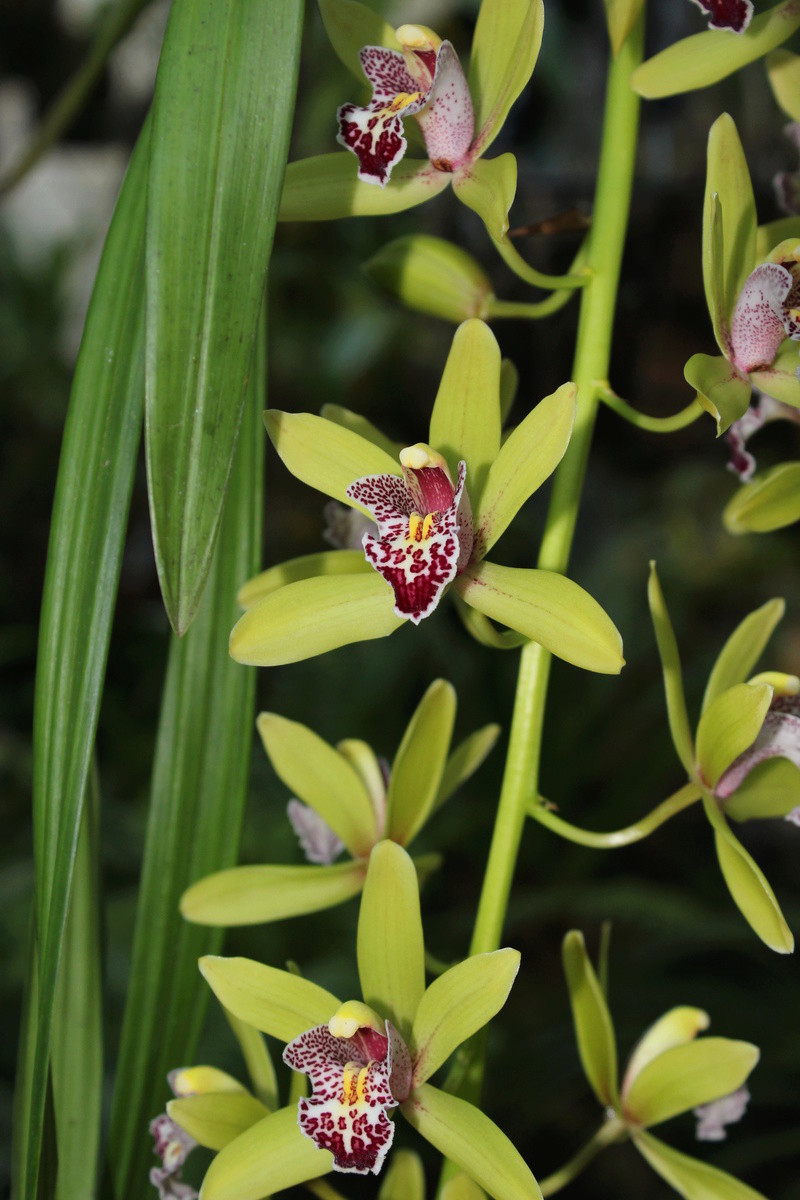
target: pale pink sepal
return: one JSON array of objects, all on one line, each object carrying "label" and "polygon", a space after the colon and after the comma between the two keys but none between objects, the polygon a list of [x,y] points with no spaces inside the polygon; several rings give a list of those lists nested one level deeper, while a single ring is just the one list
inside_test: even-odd
[{"label": "pale pink sepal", "polygon": [[745,374],[771,365],[785,337],[800,338],[800,327],[788,314],[787,305],[793,286],[792,274],[778,263],[764,263],[757,267],[748,277],[737,301],[731,321],[731,362]]},{"label": "pale pink sepal", "polygon": [[455,50],[450,42],[444,41],[438,49],[434,79],[425,107],[415,117],[422,131],[430,161],[437,169],[451,171],[464,163],[473,141],[475,124],[473,106],[467,80]]},{"label": "pale pink sepal", "polygon": [[312,863],[322,865],[330,865],[344,849],[344,844],[325,821],[313,809],[296,798],[291,798],[287,805],[287,815],[307,860]]}]

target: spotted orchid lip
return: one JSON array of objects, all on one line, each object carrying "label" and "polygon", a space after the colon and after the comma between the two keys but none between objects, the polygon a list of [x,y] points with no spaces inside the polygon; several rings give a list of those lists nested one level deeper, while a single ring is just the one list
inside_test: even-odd
[{"label": "spotted orchid lip", "polygon": [[729,358],[735,367],[744,374],[771,366],[782,343],[787,336],[800,341],[800,322],[797,311],[799,285],[795,282],[792,272],[783,264],[768,262],[760,265],[750,274],[737,300],[731,321]]},{"label": "spotted orchid lip", "polygon": [[743,33],[748,27],[753,15],[753,5],[751,0],[693,0],[697,5],[709,18],[709,29],[727,30],[739,34]]}]

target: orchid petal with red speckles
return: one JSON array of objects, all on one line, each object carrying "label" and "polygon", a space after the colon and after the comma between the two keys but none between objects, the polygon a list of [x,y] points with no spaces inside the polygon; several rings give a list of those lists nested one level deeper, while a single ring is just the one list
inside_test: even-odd
[{"label": "orchid petal with red speckles", "polygon": [[771,364],[786,337],[800,338],[800,326],[786,313],[787,301],[793,288],[792,274],[778,263],[764,263],[757,267],[749,276],[737,300],[731,323],[731,362],[741,371],[746,373]]},{"label": "orchid petal with red speckles", "polygon": [[472,101],[467,81],[455,50],[450,42],[444,41],[438,49],[434,79],[424,108],[417,115],[417,121],[422,131],[430,161],[440,170],[451,170],[463,162],[473,142],[475,123]]}]

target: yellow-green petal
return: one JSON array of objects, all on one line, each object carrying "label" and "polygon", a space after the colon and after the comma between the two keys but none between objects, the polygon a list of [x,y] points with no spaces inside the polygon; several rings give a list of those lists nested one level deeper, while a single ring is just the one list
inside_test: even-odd
[{"label": "yellow-green petal", "polygon": [[409,1098],[401,1107],[403,1114],[412,1126],[442,1154],[460,1167],[495,1200],[541,1200],[541,1192],[533,1175],[522,1157],[504,1133],[482,1112],[464,1100],[435,1088],[428,1083],[413,1090]]},{"label": "yellow-green petal", "polygon": [[704,222],[702,262],[707,303],[714,333],[718,345],[724,356],[729,347],[731,311],[727,307],[725,288],[723,229],[722,211],[718,195],[714,193],[706,198],[707,217]]},{"label": "yellow-green petal", "polygon": [[446,1182],[441,1193],[441,1200],[486,1200],[486,1192],[465,1173],[461,1173]]},{"label": "yellow-green petal", "polygon": [[394,166],[390,182],[383,188],[357,180],[358,165],[354,155],[346,150],[298,160],[287,165],[278,215],[278,221],[313,221],[339,219],[349,217],[385,215],[403,211],[436,196],[448,186],[452,178],[451,174],[434,169],[427,160],[405,159]]},{"label": "yellow-green petal", "polygon": [[327,866],[306,866],[248,865],[214,873],[192,885],[181,897],[180,910],[185,919],[198,924],[223,927],[267,923],[322,910],[341,903],[358,894],[362,887],[366,871],[365,864],[358,860]]},{"label": "yellow-green petal", "polygon": [[751,383],[766,394],[795,408],[800,408],[800,380],[796,374],[800,366],[797,343],[788,338],[779,349],[770,367],[750,372]]},{"label": "yellow-green petal", "polygon": [[431,418],[429,438],[431,445],[446,457],[453,477],[457,474],[458,462],[463,459],[467,464],[467,490],[474,511],[485,483],[490,466],[500,450],[501,424],[499,394],[501,362],[500,350],[494,335],[482,320],[471,319],[462,323],[455,332],[437,394]]},{"label": "yellow-green petal", "polygon": [[742,417],[748,408],[752,387],[749,379],[741,375],[733,365],[723,356],[711,356],[698,352],[688,360],[684,368],[684,378],[695,389],[700,405],[715,419],[718,436],[725,432],[731,424]]},{"label": "yellow-green petal", "polygon": [[698,1008],[679,1006],[670,1010],[656,1021],[645,1033],[637,1044],[628,1062],[622,1088],[623,1100],[629,1088],[641,1071],[655,1058],[666,1050],[692,1040],[701,1032],[708,1028],[710,1020],[706,1012]]},{"label": "yellow-green petal", "polygon": [[422,1084],[447,1060],[454,1050],[491,1020],[504,1005],[519,970],[520,954],[515,950],[506,948],[497,951],[472,956],[455,965],[434,980],[424,993],[414,1018],[410,1048],[415,1062],[412,1087]]},{"label": "yellow-green petal", "polygon": [[519,382],[519,374],[514,362],[507,358],[503,358],[501,362],[500,393],[501,425],[505,425],[510,413],[517,394]]},{"label": "yellow-green petal", "polygon": [[706,814],[714,830],[717,855],[729,891],[741,913],[763,942],[778,953],[791,953],[794,948],[794,938],[785,920],[772,890],[762,871],[731,831],[716,801],[711,796],[704,796],[703,801]]},{"label": "yellow-green petal", "polygon": [[614,55],[617,55],[630,34],[642,9],[644,0],[605,0],[606,18],[611,45]]},{"label": "yellow-green petal", "polygon": [[376,572],[313,578],[294,582],[268,595],[249,608],[234,627],[230,639],[230,654],[236,661],[256,666],[276,666],[309,658],[351,643],[385,637],[399,629],[404,622],[394,614],[392,591]]},{"label": "yellow-green petal", "polygon": [[394,28],[372,9],[356,0],[318,0],[321,17],[333,49],[340,60],[363,85],[366,81],[359,57],[360,50],[367,46],[380,46],[399,52],[400,46]]},{"label": "yellow-green petal", "polygon": [[766,60],[767,75],[775,100],[791,121],[800,122],[800,56],[787,50],[779,49],[771,53]]},{"label": "yellow-green petal", "polygon": [[276,565],[260,573],[242,586],[237,595],[237,603],[244,609],[250,608],[258,601],[290,583],[322,576],[346,574],[365,574],[372,570],[366,560],[362,550],[330,550],[302,556]]},{"label": "yellow-green petal", "polygon": [[642,1131],[633,1133],[633,1141],[639,1151],[654,1170],[676,1191],[687,1200],[765,1200],[764,1196],[732,1176],[704,1162],[676,1151],[651,1135]]},{"label": "yellow-green petal", "polygon": [[607,1107],[618,1103],[618,1077],[616,1044],[612,1021],[603,992],[587,952],[581,931],[573,930],[566,935],[562,950],[563,964],[567,982],[579,1054],[587,1080],[601,1103]]},{"label": "yellow-green petal", "polygon": [[696,1107],[730,1094],[742,1085],[760,1058],[759,1048],[749,1043],[720,1037],[706,1037],[669,1048],[648,1063],[633,1081],[625,1097],[625,1113],[628,1118],[643,1127],[650,1127]]},{"label": "yellow-green petal", "polygon": [[332,993],[295,974],[267,966],[246,958],[229,958],[205,955],[199,962],[201,972],[220,1002],[242,1021],[286,1043],[314,1026],[326,1023],[342,1003]]},{"label": "yellow-green petal", "polygon": [[769,601],[745,617],[728,638],[714,664],[707,685],[702,704],[703,712],[723,692],[735,685],[745,682],[751,674],[756,663],[761,656],[772,634],[785,613],[785,601],[779,597]]},{"label": "yellow-green petal", "polygon": [[424,950],[417,875],[413,862],[400,846],[390,841],[382,841],[372,850],[360,908],[357,941],[358,970],[364,1001],[383,1017],[390,1019],[405,1039],[409,1038],[412,1022],[424,990]]},{"label": "yellow-green petal", "polygon": [[218,1151],[268,1114],[268,1108],[246,1090],[236,1092],[207,1093],[170,1101],[167,1106],[168,1115],[199,1144],[209,1149]]},{"label": "yellow-green petal", "polygon": [[[742,287],[756,264],[757,215],[750,174],[735,123],[728,113],[723,113],[712,125],[708,137],[706,187],[703,219],[704,283],[709,312],[714,317],[715,331],[720,349],[725,351],[727,328]],[[719,245],[715,246],[715,210]]]},{"label": "yellow-green petal", "polygon": [[460,743],[447,760],[434,805],[435,809],[441,805],[479,768],[494,746],[501,731],[501,726],[494,724],[489,724],[471,734]]},{"label": "yellow-green petal", "polygon": [[278,1084],[274,1065],[264,1037],[262,1033],[227,1010],[224,1010],[226,1018],[236,1038],[243,1056],[254,1093],[270,1111],[278,1107]]},{"label": "yellow-green petal", "polygon": [[346,493],[349,486],[363,476],[385,473],[400,475],[399,463],[373,442],[333,421],[307,413],[293,414],[269,409],[264,418],[268,434],[280,457],[291,473],[303,482],[349,506],[354,506]]},{"label": "yellow-green petal", "polygon": [[796,240],[800,238],[800,217],[794,216],[788,216],[760,225],[757,231],[756,256],[758,261],[766,260],[770,255],[773,249],[783,241],[791,238]]},{"label": "yellow-green petal", "polygon": [[787,758],[775,757],[761,762],[750,770],[731,795],[724,800],[724,811],[726,816],[737,821],[783,817],[796,808],[800,808],[800,768]]},{"label": "yellow-green petal", "polygon": [[456,694],[451,684],[444,680],[436,680],[429,687],[413,715],[404,735],[391,768],[388,795],[387,836],[404,846],[409,844],[424,824],[434,805],[442,779],[449,751],[456,714]]},{"label": "yellow-green petal", "polygon": [[363,265],[363,270],[372,281],[410,309],[457,323],[469,318],[483,315],[487,299],[492,293],[491,281],[477,261],[459,246],[440,238],[425,234],[412,234],[387,243]]},{"label": "yellow-green petal", "polygon": [[773,688],[767,684],[753,685],[745,683],[735,685],[722,693],[705,709],[698,725],[696,753],[697,763],[701,778],[705,785],[713,789],[724,772],[756,739],[770,705],[773,695]]},{"label": "yellow-green petal", "polygon": [[790,38],[800,25],[800,11],[793,0],[784,1],[754,17],[748,29],[742,35],[732,35],[729,30],[707,30],[678,41],[643,64],[632,73],[631,82],[635,90],[645,98],[661,98],[705,87],[717,82],[771,51]]},{"label": "yellow-green petal", "polygon": [[453,174],[454,191],[461,202],[474,211],[483,221],[490,236],[496,241],[502,241],[509,228],[508,214],[516,193],[517,181],[517,163],[513,154],[505,153],[494,159],[477,159]]},{"label": "yellow-green petal", "polygon": [[201,1200],[257,1200],[326,1174],[332,1169],[333,1157],[329,1151],[318,1149],[312,1141],[301,1133],[297,1121],[297,1106],[292,1105],[265,1117],[247,1130],[217,1154],[207,1172],[200,1191]]},{"label": "yellow-green petal", "polygon": [[393,460],[395,473],[402,445],[389,438],[369,420],[347,408],[336,404],[324,404],[319,412],[322,417],[358,435],[383,450]]},{"label": "yellow-green petal", "polygon": [[737,490],[723,512],[723,520],[727,529],[734,534],[768,532],[785,527],[800,520],[800,463],[786,463],[775,467]]},{"label": "yellow-green petal", "polygon": [[517,649],[529,640],[525,636],[510,629],[498,630],[489,619],[465,602],[455,590],[452,595],[456,611],[466,630],[478,643],[491,649],[506,650]]},{"label": "yellow-green petal", "polygon": [[226,1072],[212,1066],[201,1065],[194,1067],[180,1068],[170,1073],[170,1086],[177,1097],[182,1098],[187,1096],[208,1093],[235,1092],[240,1093],[246,1091],[240,1081]]},{"label": "yellow-green petal", "polygon": [[356,858],[368,853],[377,836],[376,815],[370,798],[359,774],[337,751],[315,733],[300,723],[292,721],[273,713],[260,713],[256,725],[266,752],[276,773],[292,794],[314,809]]},{"label": "yellow-green petal", "polygon": [[656,569],[655,562],[651,562],[648,586],[648,600],[663,672],[668,718],[672,740],[678,755],[687,772],[692,774],[695,756],[691,730],[687,711],[678,646]]},{"label": "yellow-green petal", "polygon": [[425,1200],[425,1179],[422,1161],[415,1152],[401,1149],[393,1151],[378,1196],[378,1200]]},{"label": "yellow-green petal", "polygon": [[565,453],[571,435],[576,409],[576,386],[567,382],[555,392],[541,400],[518,426],[512,430],[490,467],[486,485],[472,506],[476,536],[476,555],[483,556],[495,543],[527,500],[553,472]]},{"label": "yellow-green petal", "polygon": [[468,76],[469,86],[475,112],[476,150],[483,154],[501,129],[511,107],[530,79],[538,57],[544,27],[544,8],[542,0],[482,0],[474,33]]}]

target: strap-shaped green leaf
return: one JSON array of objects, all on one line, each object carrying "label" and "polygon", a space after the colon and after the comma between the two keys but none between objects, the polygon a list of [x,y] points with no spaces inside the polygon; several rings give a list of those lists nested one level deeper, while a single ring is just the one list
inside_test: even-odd
[{"label": "strap-shaped green leaf", "polygon": [[467,490],[474,510],[478,502],[490,468],[500,449],[501,424],[499,396],[501,359],[500,350],[493,333],[482,320],[472,319],[463,322],[456,331],[447,359],[431,417],[429,439],[432,446],[447,458],[453,478],[457,477],[458,463],[462,458],[467,463]]},{"label": "strap-shaped green leaf", "polygon": [[501,129],[510,109],[528,82],[534,70],[542,40],[544,21],[544,8],[542,0],[482,0],[473,38],[468,77],[475,113],[476,147],[480,153],[484,153]]},{"label": "strap-shaped green leaf", "polygon": [[376,474],[401,474],[400,464],[372,441],[333,421],[307,413],[292,414],[270,409],[265,415],[267,431],[276,450],[289,471],[304,483],[343,503],[354,506],[346,493],[348,487],[360,477]]},{"label": "strap-shaped green leaf", "polygon": [[424,949],[417,875],[413,862],[400,846],[390,841],[382,841],[372,850],[360,908],[357,941],[358,970],[364,1001],[383,1017],[391,1020],[404,1038],[408,1041],[413,1020],[424,991]]},{"label": "strap-shaped green leaf", "polygon": [[729,114],[723,113],[711,127],[708,140],[706,185],[703,218],[703,275],[708,308],[713,320],[718,343],[724,354],[728,343],[729,324],[737,300],[746,280],[756,265],[757,214],[750,174],[735,124]]},{"label": "strap-shaped green leaf", "polygon": [[513,154],[505,153],[496,158],[475,160],[452,176],[454,191],[461,202],[474,211],[482,219],[491,238],[497,242],[503,241],[509,227],[508,214],[515,197],[517,185],[517,162]]},{"label": "strap-shaped green leaf", "polygon": [[408,1122],[444,1156],[459,1166],[495,1200],[541,1200],[541,1192],[533,1175],[522,1157],[508,1138],[491,1119],[467,1101],[426,1084],[414,1090],[401,1109]]},{"label": "strap-shaped green leaf", "polygon": [[264,747],[278,776],[294,795],[314,809],[345,844],[356,857],[367,854],[377,835],[375,813],[369,796],[359,774],[335,749],[307,727],[273,713],[261,713],[256,722]]},{"label": "strap-shaped green leaf", "polygon": [[261,666],[275,666],[312,657],[354,642],[386,637],[406,623],[395,615],[391,589],[374,570],[363,573],[305,579],[291,583],[268,595],[253,605],[238,621],[231,633],[230,654],[238,662]]},{"label": "strap-shaped green leaf", "polygon": [[522,506],[553,472],[565,453],[571,435],[576,409],[576,389],[574,383],[567,383],[539,402],[519,425],[512,430],[491,466],[486,484],[474,507],[474,521],[478,545],[475,553],[481,556],[488,552],[508,526]]},{"label": "strap-shaped green leaf", "polygon": [[678,41],[637,68],[631,78],[632,87],[642,96],[649,99],[660,98],[706,87],[720,81],[748,64],[757,60],[789,39],[800,26],[800,13],[793,0],[785,0],[754,17],[744,34],[733,36],[729,30],[707,30]]},{"label": "strap-shaped green leaf", "polygon": [[720,695],[730,687],[745,682],[762,654],[772,634],[784,615],[786,602],[780,598],[774,598],[746,616],[728,638],[714,664],[707,685],[702,704],[703,712]]},{"label": "strap-shaped green leaf", "polygon": [[318,1149],[312,1141],[301,1133],[297,1121],[297,1107],[296,1103],[265,1117],[236,1138],[217,1154],[207,1172],[202,1187],[203,1200],[258,1200],[326,1174],[332,1169],[333,1157],[329,1151]]},{"label": "strap-shaped green leaf", "polygon": [[716,850],[721,869],[731,895],[743,916],[763,942],[778,953],[791,953],[794,948],[794,938],[784,918],[773,891],[762,871],[731,831],[716,801],[711,796],[704,796],[703,801],[706,814],[714,829]]},{"label": "strap-shaped green leaf", "polygon": [[697,728],[697,764],[703,782],[713,790],[723,773],[756,739],[772,700],[773,688],[766,684],[753,685],[744,683],[735,685],[719,695],[704,711]]},{"label": "strap-shaped green leaf", "polygon": [[350,217],[387,215],[403,211],[429,200],[448,187],[453,177],[447,172],[436,170],[427,160],[405,158],[394,167],[389,183],[383,189],[357,179],[358,164],[353,154],[346,150],[298,160],[287,165],[278,216],[279,221],[307,221],[334,220]]},{"label": "strap-shaped green leaf", "polygon": [[744,415],[748,407],[752,388],[750,380],[744,376],[723,356],[711,356],[698,352],[688,360],[684,367],[684,378],[695,390],[702,407],[715,419],[717,436],[725,432],[733,423]]},{"label": "strap-shaped green leaf", "polygon": [[388,793],[387,836],[405,846],[416,836],[432,809],[440,787],[451,743],[457,704],[455,689],[445,680],[435,680],[427,690],[410,721],[392,765]]},{"label": "strap-shaped green leaf", "polygon": [[768,56],[766,63],[767,76],[776,101],[791,120],[796,122],[800,121],[800,56],[787,50],[776,50]]},{"label": "strap-shaped green leaf", "polygon": [[266,923],[322,910],[343,902],[360,892],[366,873],[363,863],[349,861],[329,866],[299,866],[247,865],[212,874],[194,884],[183,894],[180,904],[181,913],[188,920],[199,924],[224,927]]},{"label": "strap-shaped green leaf", "polygon": [[377,1200],[425,1200],[425,1179],[422,1161],[415,1152],[401,1149],[393,1151]]},{"label": "strap-shaped green leaf", "polygon": [[606,1001],[586,949],[581,931],[573,930],[566,935],[562,950],[563,962],[568,988],[579,1054],[586,1077],[599,1100],[605,1106],[617,1105],[618,1100],[618,1077],[616,1044],[613,1025]]},{"label": "strap-shaped green leaf", "polygon": [[694,769],[694,751],[692,735],[686,705],[679,651],[669,614],[658,577],[655,562],[651,562],[648,586],[648,600],[663,672],[668,718],[673,743],[680,759],[687,772],[691,774]]},{"label": "strap-shaped green leaf", "polygon": [[246,958],[228,958],[210,955],[203,957],[199,964],[202,975],[222,1005],[242,1021],[284,1042],[289,1042],[306,1030],[328,1022],[341,1004],[333,994],[294,973],[271,967]]},{"label": "strap-shaped green leaf", "polygon": [[581,587],[566,577],[551,571],[502,567],[485,560],[467,569],[456,581],[455,587],[466,602],[483,614],[506,625],[543,646],[556,656],[585,669],[603,673],[617,674],[623,665],[621,636],[610,618],[596,601]]},{"label": "strap-shaped green leaf", "polygon": [[366,81],[359,57],[359,51],[366,46],[382,46],[399,52],[400,46],[393,27],[385,21],[377,12],[356,0],[317,0],[325,29],[334,51],[341,61],[363,85]]},{"label": "strap-shaped green leaf", "polygon": [[711,1165],[681,1153],[668,1146],[650,1134],[641,1131],[633,1134],[633,1141],[639,1151],[650,1165],[676,1192],[687,1200],[765,1200],[764,1196],[739,1180]]},{"label": "strap-shaped green leaf", "polygon": [[768,532],[785,527],[800,520],[800,463],[791,462],[779,465],[759,476],[736,492],[724,510],[723,519],[728,531],[737,534],[752,532]]},{"label": "strap-shaped green leaf", "polygon": [[458,788],[478,770],[494,746],[501,731],[501,726],[494,724],[489,724],[471,734],[460,743],[448,758],[434,805],[435,809],[445,803]]},{"label": "strap-shaped green leaf", "polygon": [[415,1061],[413,1087],[423,1083],[442,1065],[454,1050],[491,1020],[504,1005],[519,970],[520,956],[518,951],[506,948],[494,952],[474,955],[455,965],[432,982],[422,997],[413,1022],[411,1050]]},{"label": "strap-shaped green leaf", "polygon": [[625,1098],[625,1113],[635,1122],[644,1127],[655,1125],[696,1107],[730,1094],[743,1084],[760,1058],[759,1048],[749,1043],[718,1037],[706,1037],[668,1048],[645,1065],[633,1081]]},{"label": "strap-shaped green leaf", "polygon": [[144,396],[143,249],[148,127],[134,152],[103,251],[76,368],[65,429],[54,502],[40,622],[34,716],[33,813],[39,967],[39,1002],[31,1017],[36,1032],[29,1101],[22,1124],[15,1124],[15,1158],[19,1165],[17,1194],[21,1200],[34,1200],[44,1111],[56,976],[68,907],[75,852],[95,735],[140,432]]},{"label": "strap-shaped green leaf", "polygon": [[637,1044],[628,1061],[622,1088],[622,1095],[624,1099],[631,1085],[641,1071],[655,1058],[666,1050],[690,1041],[709,1026],[710,1020],[707,1013],[700,1009],[686,1006],[679,1006],[670,1010],[657,1020],[645,1033]]},{"label": "strap-shaped green leaf", "polygon": [[155,89],[147,216],[147,397],[146,452],[151,516],[158,573],[167,611],[174,628],[182,634],[194,618],[210,567],[239,432],[273,237],[294,103],[303,7],[299,0],[273,5],[250,0],[175,0],[170,13]]},{"label": "strap-shaped green leaf", "polygon": [[258,601],[288,584],[302,580],[331,575],[365,574],[373,570],[361,549],[323,551],[299,557],[276,565],[256,575],[239,589],[236,602],[243,608],[250,608]]}]

